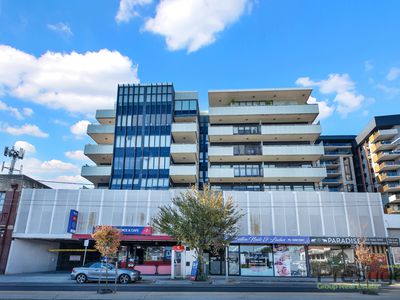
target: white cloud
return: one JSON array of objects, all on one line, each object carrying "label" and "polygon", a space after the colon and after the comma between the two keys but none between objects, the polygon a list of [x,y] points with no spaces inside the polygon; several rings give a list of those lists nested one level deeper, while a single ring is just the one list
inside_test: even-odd
[{"label": "white cloud", "polygon": [[392,81],[399,77],[400,75],[400,68],[394,67],[392,67],[389,71],[389,72],[386,77],[387,80]]},{"label": "white cloud", "polygon": [[368,60],[364,62],[364,70],[367,72],[371,71],[374,67],[375,66],[371,63],[372,62]]},{"label": "white cloud", "polygon": [[75,137],[79,139],[83,138],[83,136],[85,136],[87,131],[87,127],[90,123],[89,121],[85,120],[81,120],[71,126],[70,129],[71,133],[74,134]]},{"label": "white cloud", "polygon": [[[82,187],[82,185],[87,185],[88,187],[92,187],[89,181],[80,176],[80,168],[76,165],[59,160],[55,159],[48,160],[46,161],[42,161],[35,157],[27,157],[23,160],[17,162],[16,168],[20,169],[21,165],[23,165],[23,174],[30,176],[35,179],[41,181],[45,184],[54,188],[65,189],[76,189]],[[46,181],[55,181],[61,183],[48,182]]]},{"label": "white cloud", "polygon": [[22,148],[24,149],[26,153],[36,153],[36,150],[35,146],[25,141],[16,141],[14,145],[15,148],[17,149]]},{"label": "white cloud", "polygon": [[25,107],[23,109],[23,114],[28,117],[32,116],[34,113],[33,109]]},{"label": "white cloud", "polygon": [[9,106],[4,102],[0,100],[0,111],[7,111],[13,116],[17,119],[19,120],[23,120],[24,118],[24,117],[18,109],[14,107]]},{"label": "white cloud", "polygon": [[334,107],[330,106],[328,102],[326,101],[316,101],[318,100],[314,97],[310,96],[308,100],[307,99],[307,103],[312,104],[318,104],[319,109],[319,113],[318,117],[316,121],[325,119],[332,115],[334,111]]},{"label": "white cloud", "polygon": [[149,4],[152,3],[152,0],[120,0],[119,7],[117,14],[115,17],[117,23],[128,22],[135,17],[139,15],[136,9],[140,6],[144,6]]},{"label": "white cloud", "polygon": [[381,84],[377,84],[376,87],[380,90],[386,93],[391,98],[395,97],[400,94],[400,88],[392,87],[386,86],[388,85]]},{"label": "white cloud", "polygon": [[214,42],[218,33],[223,31],[226,27],[237,21],[251,4],[253,0],[161,0],[156,9],[156,15],[146,21],[144,29],[153,33],[164,36],[168,49],[173,51],[183,49],[187,49],[188,52],[193,52]]},{"label": "white cloud", "polygon": [[66,157],[73,160],[83,161],[88,160],[88,158],[84,153],[82,150],[78,150],[74,151],[69,151],[65,152]]},{"label": "white cloud", "polygon": [[67,126],[69,125],[68,122],[62,120],[56,119],[54,119],[53,122],[54,124],[62,126]]},{"label": "white cloud", "polygon": [[71,37],[73,34],[70,27],[66,24],[61,22],[54,24],[48,24],[47,27],[51,30],[55,32],[63,35],[67,37]]},{"label": "white cloud", "polygon": [[47,133],[42,131],[38,126],[30,124],[26,124],[19,127],[18,126],[14,127],[7,125],[3,125],[0,129],[0,131],[2,131],[15,136],[24,135],[28,135],[37,137],[42,138],[46,138],[50,135]]},{"label": "white cloud", "polygon": [[369,115],[369,111],[367,110],[363,110],[362,115],[364,116],[368,116]]},{"label": "white cloud", "polygon": [[51,160],[43,162],[41,165],[41,168],[45,170],[63,170],[61,171],[70,170],[77,170],[78,168],[78,167],[70,163],[68,163],[55,159],[51,159]]},{"label": "white cloud", "polygon": [[67,53],[47,52],[38,58],[19,50],[6,45],[0,45],[0,89],[6,95],[43,105],[53,109],[63,109],[69,112],[84,114],[93,113],[96,108],[100,107],[104,108],[113,107],[116,97],[116,91],[118,83],[138,83],[137,68],[128,57],[122,55],[117,51],[112,51],[105,49],[95,52],[79,53],[75,52]]},{"label": "white cloud", "polygon": [[365,100],[365,96],[358,94],[355,88],[355,83],[353,82],[348,74],[329,74],[328,79],[324,80],[316,81],[311,80],[309,77],[301,77],[296,80],[296,84],[305,87],[311,87],[315,86],[319,87],[320,93],[325,94],[336,94],[333,100],[337,105],[337,110],[341,115],[345,116],[349,113],[357,110],[361,107]]}]

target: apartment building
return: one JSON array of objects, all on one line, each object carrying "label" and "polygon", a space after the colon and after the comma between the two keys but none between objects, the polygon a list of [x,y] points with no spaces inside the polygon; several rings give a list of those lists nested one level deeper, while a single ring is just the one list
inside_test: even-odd
[{"label": "apartment building", "polygon": [[99,124],[88,125],[88,133],[98,145],[86,145],[84,153],[95,162],[97,166],[83,166],[81,175],[94,183],[97,188],[126,189],[164,189],[209,183],[217,189],[226,190],[313,190],[321,187],[321,180],[327,176],[325,166],[320,166],[319,161],[325,152],[323,146],[315,144],[321,133],[321,125],[313,123],[319,113],[317,104],[306,104],[312,89],[281,89],[209,91],[209,111],[199,113],[197,92],[175,92],[172,84],[141,84],[139,85],[119,85],[116,110],[97,110],[96,115]]},{"label": "apartment building", "polygon": [[374,117],[362,132],[356,138],[358,145],[357,151],[361,164],[362,191],[380,192],[388,213],[400,213],[400,152],[399,148],[400,134],[400,115],[389,115],[385,116],[378,116]]},{"label": "apartment building", "polygon": [[100,124],[93,124],[88,126],[87,133],[97,144],[85,146],[85,153],[96,165],[82,167],[82,176],[94,183],[96,188],[125,189],[167,189],[171,187],[187,186],[198,183],[199,155],[199,121],[198,96],[197,92],[176,92],[172,84],[166,83],[164,84],[155,84],[119,85],[115,109],[103,110],[96,110],[96,118]]},{"label": "apartment building", "polygon": [[327,177],[322,182],[322,188],[329,191],[346,192],[357,192],[358,190],[357,182],[360,181],[360,170],[358,157],[356,154],[357,149],[356,136],[354,135],[334,135],[330,136],[322,136],[317,140],[317,144],[322,143],[324,147],[324,154],[321,160],[321,165],[326,167],[327,171]]},{"label": "apartment building", "polygon": [[319,161],[325,152],[323,146],[315,143],[321,132],[321,126],[313,123],[319,113],[317,104],[306,104],[312,89],[263,89],[261,90],[230,90],[212,91],[208,93],[209,98],[208,157],[209,164],[208,179],[211,185],[218,189],[225,190],[313,190],[320,187],[321,180],[327,176],[325,166],[320,166]]}]

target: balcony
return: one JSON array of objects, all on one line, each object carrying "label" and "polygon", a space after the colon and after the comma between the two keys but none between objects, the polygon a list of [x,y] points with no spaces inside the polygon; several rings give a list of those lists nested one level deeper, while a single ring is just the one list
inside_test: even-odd
[{"label": "balcony", "polygon": [[211,167],[208,171],[209,180],[211,183],[232,182],[283,182],[318,182],[327,176],[325,168],[300,168],[302,167],[272,168],[265,167],[259,170],[260,171],[254,170],[252,172],[240,173],[237,168],[231,167]]},{"label": "balcony", "polygon": [[389,171],[396,170],[400,168],[400,162],[396,161],[385,161],[387,162],[383,162],[378,165],[375,165],[374,171],[378,173],[384,171]]},{"label": "balcony", "polygon": [[392,143],[391,141],[380,141],[376,143],[371,145],[371,151],[374,153],[380,151],[388,150],[392,150],[396,149],[397,145],[396,143]]},{"label": "balcony", "polygon": [[184,122],[182,123],[172,123],[172,129],[171,127],[172,136],[176,144],[177,143],[197,143],[198,138],[197,135],[198,130],[198,126],[196,122]]},{"label": "balcony", "polygon": [[319,114],[318,105],[314,104],[308,104],[306,105],[280,105],[258,106],[237,106],[215,107],[209,107],[209,119],[211,124],[232,123],[255,123],[264,122],[268,123],[299,122],[305,122],[312,123]]},{"label": "balcony", "polygon": [[114,130],[115,126],[113,125],[89,124],[87,128],[87,133],[96,143],[101,144],[113,144],[114,142]]},{"label": "balcony", "polygon": [[327,177],[330,178],[334,178],[338,177],[342,175],[340,171],[341,170],[335,169],[327,169]]},{"label": "balcony", "polygon": [[396,194],[392,195],[388,197],[389,203],[397,204],[400,203],[400,196],[399,194]]},{"label": "balcony", "polygon": [[376,131],[376,132],[369,137],[369,142],[374,143],[378,142],[379,141],[391,139],[397,135],[398,135],[398,130],[394,128],[392,129],[384,129]]},{"label": "balcony", "polygon": [[342,178],[326,178],[322,180],[322,184],[328,186],[338,186],[343,184],[343,182]]},{"label": "balcony", "polygon": [[209,126],[208,130],[210,142],[232,142],[253,141],[257,142],[266,141],[309,141],[314,142],[319,137],[321,130],[320,125],[260,125],[250,125],[246,126]]},{"label": "balcony", "polygon": [[193,184],[197,182],[197,166],[193,164],[191,165],[170,165],[170,177],[173,182],[176,183],[190,184],[193,183]]},{"label": "balcony", "polygon": [[98,165],[103,164],[110,164],[111,166],[113,154],[113,145],[96,145],[86,144],[84,150],[84,154],[90,159]]},{"label": "balcony", "polygon": [[376,163],[383,162],[381,161],[394,160],[400,158],[400,150],[394,150],[392,151],[382,151],[377,154],[373,154],[373,161]]},{"label": "balcony", "polygon": [[400,173],[395,171],[386,171],[388,172],[384,172],[378,175],[378,178],[379,182],[392,181],[399,181],[400,179]]},{"label": "balcony", "polygon": [[398,182],[391,182],[393,183],[388,183],[384,185],[383,186],[383,191],[386,192],[400,192],[400,183]]},{"label": "balcony", "polygon": [[260,161],[314,161],[320,159],[324,152],[323,146],[317,145],[294,145],[296,146],[288,145],[271,146],[247,145],[239,145],[237,146],[210,146],[208,151],[209,161],[212,162],[243,162],[247,161],[251,162]]},{"label": "balcony", "polygon": [[326,177],[327,173],[325,168],[318,167],[312,168],[295,168],[290,167],[286,168],[264,168],[264,182],[319,182]]},{"label": "balcony", "polygon": [[177,144],[173,143],[175,144],[171,144],[171,148],[170,152],[174,162],[177,163],[194,163],[198,162],[198,151],[197,144]]},{"label": "balcony", "polygon": [[96,114],[95,117],[98,121],[100,124],[107,125],[115,124],[115,120],[116,112],[114,109],[103,109],[101,110],[96,110]]},{"label": "balcony", "polygon": [[340,165],[339,161],[335,160],[323,160],[325,161],[321,161],[321,166],[323,166],[327,168],[328,169],[335,169],[339,167]]},{"label": "balcony", "polygon": [[324,148],[320,145],[294,145],[296,146],[288,145],[282,145],[278,146],[263,146],[263,158],[267,160],[292,161],[303,161],[301,160],[310,161],[315,161],[321,158],[324,153]]},{"label": "balcony", "polygon": [[85,178],[96,185],[100,183],[109,183],[110,178],[111,174],[111,166],[83,166],[81,170],[81,176]]}]

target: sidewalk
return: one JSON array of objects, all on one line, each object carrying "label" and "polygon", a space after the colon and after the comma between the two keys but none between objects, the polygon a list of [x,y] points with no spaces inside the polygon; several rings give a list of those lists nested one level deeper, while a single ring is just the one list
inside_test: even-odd
[{"label": "sidewalk", "polygon": [[[226,285],[272,285],[275,283],[284,283],[296,285],[314,285],[318,283],[317,278],[299,277],[250,277],[230,276],[227,282],[224,276],[210,276],[210,280],[203,282],[197,282],[188,280],[178,279],[173,280],[168,276],[156,276],[144,275],[143,280],[134,284],[147,285],[151,284],[160,285],[219,285],[217,286]],[[69,272],[43,272],[39,273],[28,273],[22,274],[0,275],[0,285],[9,284],[22,284],[20,283],[29,284],[39,283],[54,284],[75,284],[75,281],[71,280]],[[332,283],[334,282],[333,278],[321,278],[320,283]],[[342,279],[338,278],[336,282],[340,283]]]}]

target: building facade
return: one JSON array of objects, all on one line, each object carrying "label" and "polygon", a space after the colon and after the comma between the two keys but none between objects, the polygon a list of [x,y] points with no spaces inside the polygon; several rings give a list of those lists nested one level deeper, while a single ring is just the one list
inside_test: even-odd
[{"label": "building facade", "polygon": [[4,274],[9,254],[13,231],[15,223],[21,190],[24,188],[49,189],[49,187],[25,175],[5,175],[3,173],[0,177],[0,274]]},{"label": "building facade", "polygon": [[400,152],[399,148],[400,134],[400,115],[389,115],[387,116],[375,116],[362,132],[358,135],[356,139],[358,146],[357,152],[360,161],[362,184],[360,191],[377,192],[381,192],[387,213],[400,213]]},{"label": "building facade", "polygon": [[[354,278],[355,272],[354,245],[358,243],[358,237],[364,237],[371,246],[377,263],[372,272],[380,272],[378,276],[388,276],[388,246],[398,249],[398,238],[388,239],[383,217],[382,201],[379,193],[345,193],[318,191],[223,191],[224,199],[233,198],[243,216],[239,222],[239,235],[229,248],[229,274],[233,276],[292,276],[297,277],[342,276]],[[174,238],[162,234],[152,227],[152,218],[158,213],[160,205],[166,205],[183,191],[179,189],[159,190],[118,190],[96,189],[68,190],[45,190],[25,189],[22,194],[7,266],[7,273],[70,270],[74,267],[82,265],[84,254],[83,240],[87,239],[91,240],[85,262],[98,261],[100,257],[90,236],[95,226],[107,224],[121,229],[123,234],[117,262],[120,266],[139,270],[144,274],[170,274],[173,261],[172,246],[177,244]],[[209,275],[221,275],[225,273],[224,253],[207,252],[205,256]],[[78,221],[75,233],[68,233],[67,229],[71,210],[78,211]],[[191,260],[185,270],[190,274]]]},{"label": "building facade", "polygon": [[97,164],[96,166],[83,166],[82,176],[93,182],[97,188],[104,187],[114,189],[167,189],[173,187],[201,186],[205,183],[211,184],[215,189],[226,190],[313,190],[321,188],[321,181],[327,176],[325,166],[321,166],[319,161],[324,154],[323,145],[315,143],[321,132],[320,124],[313,124],[318,114],[318,104],[306,104],[312,89],[281,89],[209,91],[209,111],[200,113],[198,107],[198,96],[196,92],[175,92],[172,84],[157,84],[153,85],[119,85],[116,110],[97,111],[96,117],[100,124],[89,125],[88,134],[99,144],[85,146],[85,154]]},{"label": "building facade", "polygon": [[359,179],[360,170],[358,156],[356,155],[357,151],[356,136],[321,136],[317,142],[318,143],[322,143],[324,147],[324,155],[321,160],[321,164],[327,168],[327,177],[322,182],[323,188],[330,191],[349,192],[358,192],[358,187],[357,183]]},{"label": "building facade", "polygon": [[96,188],[125,189],[166,189],[177,186],[194,184],[198,184],[199,154],[199,125],[198,96],[196,92],[175,92],[172,84],[140,84],[136,85],[119,85],[116,106],[116,110],[97,110],[96,115],[99,124],[88,125],[88,134],[98,145],[86,145],[84,152],[97,166],[83,166],[81,175],[94,183]]}]

